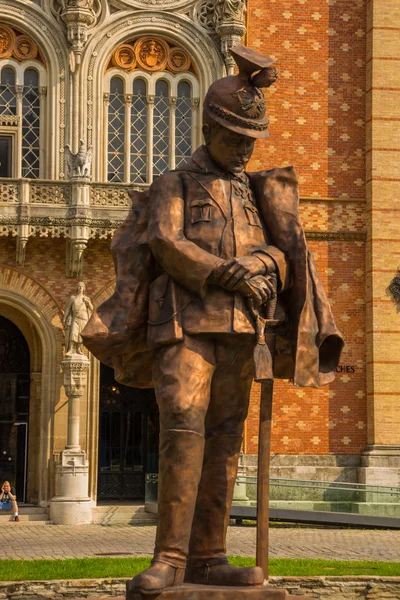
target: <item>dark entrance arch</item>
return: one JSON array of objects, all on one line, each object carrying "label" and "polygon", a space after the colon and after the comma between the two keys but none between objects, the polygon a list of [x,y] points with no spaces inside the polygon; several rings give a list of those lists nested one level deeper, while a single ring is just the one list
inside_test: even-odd
[{"label": "dark entrance arch", "polygon": [[22,333],[14,323],[4,317],[0,316],[0,479],[9,481],[16,488],[17,496],[20,502],[26,502],[26,497],[28,452],[30,381],[30,357],[28,345]]},{"label": "dark entrance arch", "polygon": [[100,408],[99,441],[98,500],[143,500],[145,493],[145,473],[153,473],[158,471],[158,455],[159,429],[158,410],[153,390],[145,390],[128,387],[118,383],[114,378],[113,370],[101,364],[100,375]]}]

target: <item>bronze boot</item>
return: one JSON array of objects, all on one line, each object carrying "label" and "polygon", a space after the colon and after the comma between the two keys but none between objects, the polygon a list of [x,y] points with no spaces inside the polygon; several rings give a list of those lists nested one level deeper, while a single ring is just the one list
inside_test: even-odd
[{"label": "bronze boot", "polygon": [[205,585],[244,586],[263,585],[264,575],[260,567],[240,568],[229,565],[226,555],[226,534],[238,465],[238,460],[243,436],[223,434],[210,436],[206,440],[202,476],[200,481],[195,513],[190,540],[188,565],[185,576],[185,582]]},{"label": "bronze boot", "polygon": [[204,450],[204,438],[195,432],[184,430],[168,430],[161,433],[160,448],[158,501],[158,518],[154,557],[150,567],[135,577],[129,584],[129,591],[145,594],[153,594],[161,593],[163,589],[183,583],[188,551],[190,533],[194,512]]}]

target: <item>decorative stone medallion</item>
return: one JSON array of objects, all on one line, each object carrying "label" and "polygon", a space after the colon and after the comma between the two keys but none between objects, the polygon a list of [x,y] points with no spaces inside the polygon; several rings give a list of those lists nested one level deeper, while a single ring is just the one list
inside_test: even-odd
[{"label": "decorative stone medallion", "polygon": [[0,23],[0,58],[14,58],[19,61],[29,60],[33,60],[37,58],[40,62],[44,63],[43,57],[40,55],[38,46],[30,37],[15,30],[3,23]]},{"label": "decorative stone medallion", "polygon": [[182,72],[186,71],[190,68],[191,62],[190,58],[185,51],[179,48],[172,48],[169,53],[167,64],[169,69],[174,72]]},{"label": "decorative stone medallion", "polygon": [[128,44],[121,44],[115,52],[113,56],[113,61],[115,64],[115,66],[131,71],[135,68],[137,63],[134,49]]},{"label": "decorative stone medallion", "polygon": [[135,69],[142,69],[146,71],[152,72],[164,70],[168,70],[174,73],[186,72],[190,70],[192,65],[191,59],[187,52],[181,47],[171,45],[164,39],[154,36],[147,36],[132,40],[118,46],[112,56],[107,69],[118,67],[129,72]]},{"label": "decorative stone medallion", "polygon": [[14,48],[15,42],[15,34],[13,30],[8,26],[0,23],[0,58],[7,58],[11,56]]},{"label": "decorative stone medallion", "polygon": [[163,39],[147,36],[149,37],[140,38],[135,45],[135,53],[138,64],[144,69],[150,71],[157,71],[162,70],[166,67],[168,58],[169,50],[168,44]]},{"label": "decorative stone medallion", "polygon": [[32,60],[36,58],[38,51],[36,44],[26,35],[17,36],[14,49],[14,54],[17,59],[22,60]]}]

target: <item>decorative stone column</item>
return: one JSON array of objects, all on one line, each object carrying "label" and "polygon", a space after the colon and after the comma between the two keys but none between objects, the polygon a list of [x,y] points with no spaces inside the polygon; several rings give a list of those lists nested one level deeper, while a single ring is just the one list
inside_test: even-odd
[{"label": "decorative stone column", "polygon": [[68,419],[67,442],[65,449],[61,453],[61,459],[56,465],[56,476],[55,480],[56,494],[50,504],[50,520],[56,524],[68,524],[75,525],[92,523],[92,503],[88,494],[89,484],[89,465],[86,459],[86,454],[81,448],[79,443],[80,427],[80,404],[87,382],[87,374],[90,362],[84,354],[72,354],[66,356],[61,363],[64,374],[64,385],[68,399]]},{"label": "decorative stone column", "polygon": [[230,52],[231,49],[239,43],[246,32],[246,20],[247,4],[246,0],[236,0],[232,1],[220,0],[216,0],[214,8],[214,16],[215,30],[221,41],[221,51],[224,57],[226,67],[228,76],[234,74],[236,64]]},{"label": "decorative stone column", "polygon": [[362,465],[360,469],[360,482],[372,485],[400,486],[400,413],[398,407],[400,383],[400,315],[388,292],[399,265],[399,258],[396,252],[400,246],[400,232],[396,205],[400,193],[399,164],[400,140],[400,83],[397,65],[400,59],[400,14],[397,0],[372,0],[367,3],[367,76],[366,111],[367,127],[366,143],[367,249],[366,282],[366,345],[367,385],[368,445],[362,456]]}]

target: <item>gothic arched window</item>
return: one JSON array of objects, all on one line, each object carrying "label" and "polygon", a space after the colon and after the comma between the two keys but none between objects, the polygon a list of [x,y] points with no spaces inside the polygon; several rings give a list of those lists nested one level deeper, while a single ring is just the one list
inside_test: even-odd
[{"label": "gothic arched window", "polygon": [[35,69],[29,68],[24,71],[24,82],[22,98],[22,176],[28,178],[39,178],[40,164],[40,104],[39,81],[39,74]]},{"label": "gothic arched window", "polygon": [[191,156],[192,146],[192,131],[193,127],[192,116],[191,90],[190,85],[187,81],[181,81],[178,86],[178,91],[176,105],[176,125],[175,142],[176,150],[175,155],[176,167],[179,167],[183,163]]},{"label": "gothic arched window", "polygon": [[5,116],[10,115],[17,115],[16,90],[16,78],[14,69],[10,67],[4,67],[1,72],[0,97],[0,114]]},{"label": "gothic arched window", "polygon": [[168,170],[169,162],[170,150],[170,122],[169,87],[167,81],[160,80],[156,83],[154,103],[153,126],[153,176],[156,177],[161,175]]},{"label": "gothic arched window", "polygon": [[0,177],[35,178],[43,177],[43,167],[41,163],[41,155],[44,136],[44,124],[42,119],[46,89],[46,73],[43,57],[38,47],[30,37],[0,22],[1,39],[6,48],[5,54],[6,58],[0,58]]},{"label": "gothic arched window", "polygon": [[108,181],[113,181],[115,182],[124,181],[125,163],[125,104],[124,81],[118,77],[113,77],[111,81],[109,98],[108,117]]},{"label": "gothic arched window", "polygon": [[107,159],[106,172],[108,182],[130,182],[140,184],[148,184],[168,170],[179,166],[190,157],[197,144],[199,83],[190,58],[184,50],[164,40],[148,36],[119,46],[110,60],[106,74],[105,113],[107,117]]},{"label": "gothic arched window", "polygon": [[130,125],[131,123],[130,160],[130,178],[133,183],[146,183],[147,179],[147,158],[148,152],[147,148],[148,140],[148,119],[147,96],[147,86],[145,80],[137,78],[133,83],[133,90]]}]

